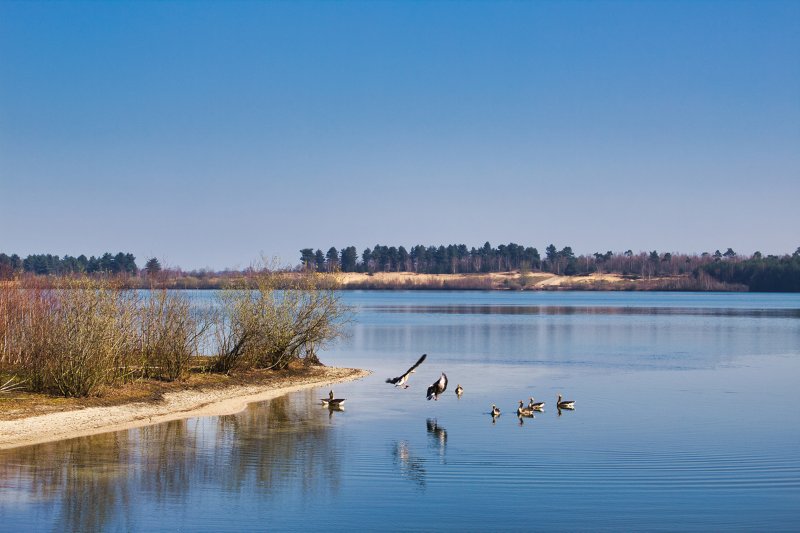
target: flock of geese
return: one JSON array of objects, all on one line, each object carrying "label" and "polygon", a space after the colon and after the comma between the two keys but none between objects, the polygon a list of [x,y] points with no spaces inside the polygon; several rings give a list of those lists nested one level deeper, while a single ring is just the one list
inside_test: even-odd
[{"label": "flock of geese", "polygon": [[[519,418],[532,418],[536,412],[544,412],[545,402],[536,402],[534,398],[530,397],[527,407],[521,399],[516,413]],[[396,387],[409,388],[408,380],[420,364],[425,361],[427,354],[423,354],[406,372],[397,377],[386,379],[386,383],[392,384]],[[447,375],[443,371],[440,377],[433,384],[427,388],[426,395],[428,400],[438,400],[439,396],[445,392],[448,382]],[[341,408],[345,400],[341,398],[337,399],[331,389],[328,398],[322,398],[322,404],[334,409]],[[560,415],[562,410],[575,410],[575,400],[564,400],[561,394],[558,394],[556,405]],[[494,421],[501,413],[500,409],[493,403],[490,413]],[[464,390],[459,383],[455,390],[456,395],[460,398]]]}]

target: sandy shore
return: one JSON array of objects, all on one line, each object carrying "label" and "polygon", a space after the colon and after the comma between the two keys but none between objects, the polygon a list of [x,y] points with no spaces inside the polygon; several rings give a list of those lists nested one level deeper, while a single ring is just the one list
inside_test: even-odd
[{"label": "sandy shore", "polygon": [[602,283],[612,286],[630,284],[631,281],[618,274],[593,273],[581,276],[567,276],[541,272],[528,273],[523,281],[520,271],[468,274],[418,274],[410,272],[379,272],[372,274],[348,272],[333,274],[343,288],[380,288],[384,287],[401,288],[417,288],[421,287],[434,288],[441,286],[441,288],[480,288],[495,290],[509,289],[542,290],[565,287],[580,287]]},{"label": "sandy shore", "polygon": [[369,371],[357,369],[327,367],[309,378],[289,377],[266,386],[262,385],[236,386],[206,390],[189,390],[167,393],[159,402],[141,402],[109,407],[96,407],[52,413],[20,419],[0,421],[0,450],[113,431],[117,431],[197,416],[210,416],[232,414],[242,411],[248,404],[267,400],[299,390],[359,379],[369,375]]}]

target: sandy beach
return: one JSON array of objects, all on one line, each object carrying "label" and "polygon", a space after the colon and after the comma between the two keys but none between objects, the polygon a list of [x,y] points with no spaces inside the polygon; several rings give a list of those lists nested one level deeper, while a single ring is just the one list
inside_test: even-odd
[{"label": "sandy beach", "polygon": [[197,416],[215,416],[233,414],[241,411],[250,403],[263,401],[303,389],[326,386],[362,378],[370,374],[367,370],[347,368],[321,367],[305,377],[289,376],[273,381],[266,385],[239,385],[230,387],[186,390],[166,393],[160,400],[153,402],[138,402],[114,406],[93,407],[57,412],[11,420],[0,420],[0,450],[113,431],[117,431]]},{"label": "sandy beach", "polygon": [[362,288],[442,288],[446,289],[469,288],[481,288],[489,290],[517,289],[530,290],[542,290],[564,288],[584,287],[601,284],[607,289],[629,285],[633,282],[618,274],[594,273],[582,276],[566,276],[543,272],[527,273],[524,278],[519,271],[503,272],[464,274],[419,274],[411,272],[378,272],[371,274],[350,272],[333,274],[343,289]]}]

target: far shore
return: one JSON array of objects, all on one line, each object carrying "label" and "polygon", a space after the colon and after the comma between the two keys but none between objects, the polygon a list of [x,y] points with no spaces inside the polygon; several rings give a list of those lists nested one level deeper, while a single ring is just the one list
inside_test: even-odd
[{"label": "far shore", "polygon": [[338,287],[347,290],[476,290],[549,291],[572,290],[634,291],[707,290],[743,290],[738,286],[718,284],[711,286],[688,275],[642,277],[609,273],[593,273],[567,276],[543,272],[522,272],[517,270],[506,272],[455,274],[421,274],[409,272],[343,273],[323,274],[335,280]]},{"label": "far shore", "polygon": [[201,416],[218,416],[232,414],[242,411],[248,404],[268,400],[300,390],[360,379],[370,374],[367,370],[348,368],[325,367],[319,366],[299,374],[290,374],[274,378],[265,383],[181,390],[166,393],[153,401],[140,401],[109,406],[79,407],[45,414],[0,420],[0,450],[62,440],[101,433],[130,429],[175,420]]},{"label": "far shore", "polygon": [[[343,290],[462,290],[505,291],[718,291],[747,291],[748,287],[743,284],[720,282],[706,275],[698,276],[688,273],[675,275],[645,276],[629,274],[595,272],[583,274],[565,275],[546,272],[513,270],[504,272],[446,274],[430,274],[410,272],[346,272],[318,273],[320,286]],[[233,283],[242,283],[247,277],[243,275],[224,276],[214,275],[199,277],[190,273],[177,276],[165,275],[155,279],[129,278],[125,282],[132,288],[158,288],[188,290],[216,290],[228,288]],[[298,276],[298,272],[286,272],[287,279]],[[0,280],[0,286],[18,282]]]},{"label": "far shore", "polygon": [[[539,271],[525,272],[516,270],[505,272],[449,274],[429,274],[409,272],[339,272],[319,274],[322,285],[343,290],[480,290],[503,291],[562,291],[566,290],[615,291],[747,291],[747,286],[715,282],[706,276],[700,279],[688,274],[669,276],[653,276],[649,277],[596,272],[588,274],[562,275]],[[190,274],[174,278],[164,277],[153,286],[171,289],[224,289],[230,278],[215,277],[197,278]]]}]

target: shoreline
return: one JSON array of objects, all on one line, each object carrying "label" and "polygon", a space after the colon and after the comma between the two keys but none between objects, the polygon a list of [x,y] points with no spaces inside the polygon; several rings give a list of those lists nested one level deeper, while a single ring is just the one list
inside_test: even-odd
[{"label": "shoreline", "polygon": [[200,390],[192,389],[166,393],[161,400],[154,402],[134,402],[120,405],[82,408],[10,420],[0,420],[0,450],[9,449],[97,434],[124,430],[176,420],[201,416],[218,416],[234,414],[243,411],[249,404],[268,400],[296,391],[360,379],[372,373],[368,370],[349,368],[323,367],[319,373],[304,377],[288,377],[266,385],[238,385]]}]

